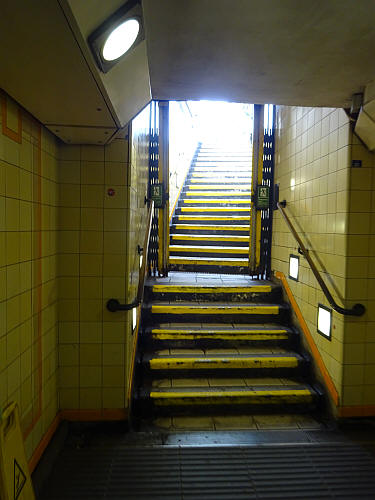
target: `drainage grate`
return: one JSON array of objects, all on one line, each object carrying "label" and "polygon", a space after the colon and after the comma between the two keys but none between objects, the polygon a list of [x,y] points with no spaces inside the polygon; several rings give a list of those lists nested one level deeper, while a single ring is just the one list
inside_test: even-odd
[{"label": "drainage grate", "polygon": [[72,450],[65,449],[61,454],[50,477],[42,498],[46,500],[77,499],[151,499],[155,500],[178,499],[220,500],[247,499],[337,499],[348,498],[375,499],[375,459],[371,454],[357,445],[336,443],[327,444],[220,447],[190,447],[186,448],[170,447],[132,447],[115,444],[111,446],[104,445]]}]

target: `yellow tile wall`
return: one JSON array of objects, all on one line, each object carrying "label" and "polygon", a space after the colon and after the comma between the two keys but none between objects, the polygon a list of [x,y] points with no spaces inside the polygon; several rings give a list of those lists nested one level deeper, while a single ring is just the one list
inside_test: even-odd
[{"label": "yellow tile wall", "polygon": [[[289,107],[277,107],[275,170],[275,182],[280,185],[280,199],[287,201],[287,211],[296,226],[337,302],[350,307],[353,303],[350,296],[348,266],[348,229],[352,224],[349,214],[350,192],[350,163],[351,153],[349,120],[342,109]],[[347,353],[345,346],[347,341],[346,318],[333,312],[332,340],[330,341],[317,333],[316,322],[318,302],[329,306],[317,282],[305,260],[300,257],[300,275],[298,283],[289,279],[290,286],[331,376],[340,395],[340,402],[345,404],[345,392],[343,388],[345,374],[344,369]],[[289,253],[297,254],[298,249],[295,241],[279,213],[275,211],[273,232],[272,269],[282,271],[288,278]],[[353,351],[360,359],[360,350],[356,338],[353,342]]]},{"label": "yellow tile wall", "polygon": [[0,96],[1,113],[0,118],[0,408],[4,407],[9,401],[16,401],[20,409],[22,428],[25,438],[27,456],[30,457],[57,413],[57,203],[58,196],[57,175],[57,139],[3,92]]},{"label": "yellow tile wall", "polygon": [[[145,202],[145,198],[148,194],[149,145],[149,135],[150,112],[151,106],[149,105],[132,121],[130,147],[131,152],[130,159],[129,184],[128,188],[129,204],[128,258],[127,262],[128,270],[126,283],[127,287],[127,296],[129,302],[133,301],[137,294],[141,260],[137,250],[137,246],[143,247],[146,229],[147,213],[148,211]],[[127,391],[131,373],[132,361],[136,347],[136,337],[133,333],[133,312],[128,313],[129,329],[129,333],[126,344],[126,358],[127,360],[126,369]],[[127,401],[128,394],[125,395]]]},{"label": "yellow tile wall", "polygon": [[129,187],[130,173],[127,134],[106,146],[75,146],[61,145],[59,152],[59,271],[59,405],[61,409],[87,410],[124,408],[126,392],[126,348],[130,325],[127,312],[109,313],[106,308],[108,298],[116,298],[123,302],[127,300],[128,252],[129,230]]},{"label": "yellow tile wall", "polygon": [[343,404],[347,406],[375,406],[375,154],[368,151],[354,134],[351,137],[351,160],[361,160],[362,164],[361,168],[350,168],[348,204],[349,215],[348,219],[347,268],[347,296],[351,303],[363,303],[367,310],[365,315],[360,318],[354,318],[348,317],[345,322],[344,343],[343,390]]}]

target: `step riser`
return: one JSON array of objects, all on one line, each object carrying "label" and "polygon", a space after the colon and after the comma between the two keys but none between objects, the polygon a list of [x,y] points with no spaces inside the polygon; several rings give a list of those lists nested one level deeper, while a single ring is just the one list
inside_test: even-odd
[{"label": "step riser", "polygon": [[224,229],[213,229],[209,228],[199,229],[192,225],[188,228],[184,227],[183,228],[175,227],[172,228],[175,235],[181,234],[194,235],[207,235],[205,234],[211,235],[234,236],[249,236],[249,229],[245,229],[235,230],[229,227]]},{"label": "step riser", "polygon": [[205,273],[216,273],[233,274],[248,275],[249,271],[248,267],[238,267],[210,265],[198,264],[197,265],[191,264],[175,264],[171,263],[169,267],[170,271],[174,271],[193,272],[197,271]]},{"label": "step riser", "polygon": [[[218,315],[217,313],[213,314],[199,314],[199,322],[203,323],[208,322],[206,323],[218,322],[224,324],[229,324],[234,323],[245,324],[265,322],[269,323],[271,321],[274,323],[280,324],[287,319],[287,312],[283,311],[277,315],[268,316],[267,314],[232,314]],[[150,312],[147,314],[151,315],[147,319],[157,322],[189,323],[197,322],[197,314],[189,314],[169,313],[171,314],[163,313],[152,313],[152,317]],[[149,324],[148,322],[143,324]]]},{"label": "step riser", "polygon": [[177,207],[174,215],[189,215],[200,216],[200,215],[207,216],[221,216],[219,217],[228,216],[244,216],[250,218],[250,212],[249,208],[245,207],[183,207]]},{"label": "step riser", "polygon": [[236,240],[224,241],[219,238],[219,234],[217,240],[197,239],[196,238],[192,239],[180,239],[177,235],[173,235],[170,239],[170,243],[174,245],[190,245],[195,244],[193,245],[210,246],[216,246],[220,243],[220,246],[227,246],[229,247],[233,246],[244,247],[249,248],[249,243],[248,238],[246,238],[246,241],[234,241]]},{"label": "step riser", "polygon": [[233,202],[229,202],[228,200],[219,200],[221,199],[213,200],[207,200],[202,198],[202,203],[192,200],[180,200],[178,203],[178,208],[189,207],[204,207],[206,203],[210,208],[221,207],[231,207],[235,208],[239,207],[243,208],[247,208],[248,212],[250,209],[250,202],[247,200],[233,200]]},{"label": "step riser", "polygon": [[176,251],[171,249],[169,253],[171,258],[176,257],[194,257],[211,258],[209,257],[216,258],[245,258],[249,253],[248,249],[245,248],[246,252],[241,252],[235,253],[222,251],[220,252],[204,251],[206,252],[188,251],[184,251],[184,248]]},{"label": "step riser", "polygon": [[224,302],[252,302],[271,303],[280,301],[281,297],[281,292],[279,289],[275,289],[270,292],[237,292],[231,293],[209,292],[207,293],[175,291],[170,293],[166,292],[156,292],[149,288],[145,288],[145,299],[147,303],[153,300],[188,301],[196,302],[201,301]]},{"label": "step riser", "polygon": [[159,340],[146,335],[143,343],[145,350],[150,351],[168,349],[196,349],[231,348],[251,347],[272,348],[281,348],[290,349],[294,348],[293,337],[284,339],[279,339],[247,340],[247,336],[239,337],[236,339],[229,339],[225,337],[211,338],[202,338],[198,337],[194,340],[184,339],[179,339]]},{"label": "step riser", "polygon": [[256,415],[267,414],[271,415],[286,414],[304,414],[315,411],[316,403],[302,404],[290,404],[282,403],[249,405],[243,404],[233,404],[233,402],[225,404],[214,403],[194,405],[156,406],[150,402],[147,404],[142,404],[142,410],[138,410],[146,416],[154,415],[156,417],[184,416],[189,417],[199,416],[244,415]]}]

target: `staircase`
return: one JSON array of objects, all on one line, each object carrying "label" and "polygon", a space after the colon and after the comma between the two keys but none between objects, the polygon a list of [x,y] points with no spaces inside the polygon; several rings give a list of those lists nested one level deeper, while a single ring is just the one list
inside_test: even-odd
[{"label": "staircase", "polygon": [[212,146],[201,146],[194,157],[173,216],[170,231],[169,261],[171,270],[190,271],[198,270],[210,272],[248,273],[249,249],[251,182],[251,148],[233,151],[225,150]]},{"label": "staircase", "polygon": [[145,422],[151,423],[155,418],[165,416],[176,418],[183,416],[201,417],[209,415],[222,420],[262,413],[309,413],[316,408],[320,395],[309,382],[309,357],[300,350],[298,333],[290,326],[288,306],[282,302],[280,287],[271,282],[250,280],[247,276],[238,276],[171,272],[168,278],[156,278],[147,282],[142,322],[145,327],[141,335],[142,340],[138,371],[138,387],[136,393],[136,414]]},{"label": "staircase", "polygon": [[215,422],[233,424],[234,418],[249,422],[252,416],[258,414],[298,415],[314,412],[322,394],[311,384],[309,356],[301,350],[298,332],[291,326],[289,306],[283,302],[281,286],[269,281],[254,281],[248,276],[251,167],[249,151],[229,152],[206,146],[199,149],[192,163],[172,221],[170,248],[170,271],[168,277],[149,279],[146,285],[136,382],[134,412],[144,424],[152,426],[162,418],[175,422],[180,418],[199,419],[210,417]]}]

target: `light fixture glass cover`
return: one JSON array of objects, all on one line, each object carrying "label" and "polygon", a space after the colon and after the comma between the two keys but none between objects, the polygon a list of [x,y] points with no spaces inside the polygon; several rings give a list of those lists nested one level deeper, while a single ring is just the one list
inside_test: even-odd
[{"label": "light fixture glass cover", "polygon": [[318,304],[318,318],[317,322],[318,322],[317,328],[318,332],[322,334],[324,336],[329,339],[331,338],[331,329],[332,311],[328,308],[320,304]]},{"label": "light fixture glass cover", "polygon": [[136,307],[132,309],[132,330],[134,331],[136,327],[137,323],[137,309]]},{"label": "light fixture glass cover", "polygon": [[289,264],[289,278],[294,279],[292,280],[298,281],[299,271],[299,257],[295,255],[291,254],[290,253]]},{"label": "light fixture glass cover", "polygon": [[103,58],[107,61],[113,61],[117,59],[127,52],[132,46],[136,40],[140,30],[140,22],[136,19],[128,19],[113,30],[105,41],[102,52]]}]

